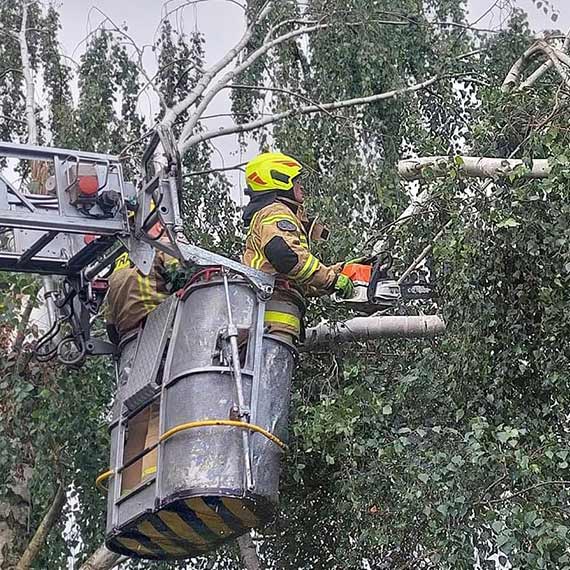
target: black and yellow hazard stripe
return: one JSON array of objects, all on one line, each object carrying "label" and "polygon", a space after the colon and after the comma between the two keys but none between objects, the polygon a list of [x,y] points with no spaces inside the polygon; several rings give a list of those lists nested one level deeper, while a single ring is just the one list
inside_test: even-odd
[{"label": "black and yellow hazard stripe", "polygon": [[241,502],[242,508],[240,508],[236,505],[229,508],[224,501],[229,501],[234,499],[224,499],[220,497],[204,497],[203,499],[207,506],[214,511],[224,520],[225,524],[231,528],[234,533],[239,534],[243,533],[247,529],[252,528],[260,524],[256,516],[252,513],[243,505],[243,501]]},{"label": "black and yellow hazard stripe", "polygon": [[253,528],[260,525],[260,519],[252,511],[249,505],[242,499],[238,499],[230,497],[212,497],[211,499],[219,502],[230,513],[237,518],[242,521],[244,527]]},{"label": "black and yellow hazard stripe", "polygon": [[176,511],[163,509],[156,514],[169,528],[173,532],[178,536],[184,538],[187,542],[197,549],[202,551],[206,551],[210,549],[210,543],[186,521]]},{"label": "black and yellow hazard stripe", "polygon": [[154,515],[147,515],[147,517],[137,524],[137,530],[145,536],[166,553],[166,557],[185,557],[188,553],[188,547],[184,544],[184,540],[179,538],[171,532],[168,528],[159,518]]},{"label": "black and yellow hazard stripe", "polygon": [[109,546],[115,551],[139,558],[166,560],[184,558],[205,553],[215,548],[224,542],[240,535],[257,526],[266,519],[257,513],[255,504],[242,498],[215,496],[207,496],[182,499],[155,513],[146,513],[123,530],[109,542]]},{"label": "black and yellow hazard stripe", "polygon": [[126,549],[134,556],[142,558],[164,558],[164,551],[145,535],[140,532],[134,525],[128,525],[130,526],[123,530],[121,532],[114,540],[120,547],[120,551],[124,552]]},{"label": "black and yellow hazard stripe", "polygon": [[169,507],[170,510],[174,510],[197,532],[205,539],[207,543],[215,545],[219,544],[220,538],[219,533],[212,529],[202,520],[188,503],[184,500],[179,500],[173,505]]}]

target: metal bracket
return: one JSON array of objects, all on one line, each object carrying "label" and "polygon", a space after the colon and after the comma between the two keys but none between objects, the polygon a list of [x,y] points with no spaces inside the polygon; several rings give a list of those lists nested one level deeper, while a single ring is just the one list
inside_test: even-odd
[{"label": "metal bracket", "polygon": [[[19,201],[27,208],[28,208],[30,212],[35,212],[36,210],[35,206],[21,193],[7,180],[4,176],[0,175],[1,182],[5,185],[7,190],[11,193],[16,196]],[[3,208],[5,205],[3,203]]]},{"label": "metal bracket", "polygon": [[86,343],[86,350],[89,355],[115,355],[117,351],[116,346],[112,343],[95,338],[90,338]]},{"label": "metal bracket", "polygon": [[177,238],[175,242],[176,249],[160,242],[155,242],[155,247],[161,249],[167,253],[184,261],[184,262],[202,266],[222,266],[246,278],[256,289],[260,298],[266,300],[270,298],[273,292],[274,282],[274,277],[266,273],[254,269],[220,255],[190,244],[183,243]]},{"label": "metal bracket", "polygon": [[147,276],[150,274],[157,250],[149,243],[132,238],[127,238],[129,258],[143,275]]}]

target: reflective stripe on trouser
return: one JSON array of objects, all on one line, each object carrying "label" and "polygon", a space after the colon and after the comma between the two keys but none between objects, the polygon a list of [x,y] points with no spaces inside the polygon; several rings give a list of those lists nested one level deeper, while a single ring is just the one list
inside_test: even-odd
[{"label": "reflective stripe on trouser", "polygon": [[269,333],[280,332],[292,335],[295,339],[299,339],[301,330],[301,310],[295,303],[277,300],[271,300],[267,302],[264,321]]}]

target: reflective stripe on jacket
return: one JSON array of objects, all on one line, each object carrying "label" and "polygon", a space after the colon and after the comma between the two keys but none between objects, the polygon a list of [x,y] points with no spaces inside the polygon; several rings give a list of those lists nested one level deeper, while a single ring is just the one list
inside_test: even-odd
[{"label": "reflective stripe on jacket", "polygon": [[110,277],[105,306],[105,316],[107,325],[114,325],[121,335],[137,327],[145,317],[157,307],[168,295],[167,270],[179,264],[178,260],[162,252],[156,252],[153,266],[148,276],[144,276],[132,263],[126,252],[117,258],[113,272]]},{"label": "reflective stripe on jacket", "polygon": [[276,332],[284,332],[291,335],[296,339],[300,339],[301,331],[302,311],[298,304],[284,298],[281,291],[276,290],[271,300],[267,302],[264,319],[265,326],[270,334]]},{"label": "reflective stripe on jacket", "polygon": [[318,296],[332,292],[335,281],[342,268],[342,264],[326,266],[310,253],[308,239],[301,221],[290,208],[282,202],[276,201],[264,207],[254,214],[249,227],[243,259],[244,264],[271,274],[279,274],[285,277],[302,296]]}]

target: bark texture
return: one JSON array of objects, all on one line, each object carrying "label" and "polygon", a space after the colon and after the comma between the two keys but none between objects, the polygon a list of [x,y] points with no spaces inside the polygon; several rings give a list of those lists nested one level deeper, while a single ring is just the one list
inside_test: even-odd
[{"label": "bark texture", "polygon": [[32,474],[32,468],[26,465],[16,465],[12,472],[13,483],[6,486],[6,493],[0,502],[0,570],[11,570],[16,564],[25,546],[28,530],[28,518],[31,506],[31,500],[29,490],[29,485]]},{"label": "bark texture", "polygon": [[240,551],[240,557],[243,564],[247,570],[261,570],[261,566],[254,543],[252,539],[251,534],[247,533],[237,539]]},{"label": "bark texture", "polygon": [[44,545],[46,539],[53,526],[59,517],[65,503],[66,498],[64,489],[61,485],[57,491],[52,504],[45,515],[17,565],[15,570],[28,570]]},{"label": "bark texture", "polygon": [[334,343],[349,342],[382,338],[430,338],[443,333],[446,327],[442,318],[436,315],[429,316],[391,316],[369,317],[357,317],[341,323],[330,324],[326,323],[310,328],[306,332],[306,339],[301,348],[302,351],[307,351]]},{"label": "bark texture", "polygon": [[526,167],[522,160],[514,159],[465,156],[458,157],[434,156],[403,160],[398,163],[398,175],[405,180],[421,180],[429,172],[429,178],[446,177],[451,168],[459,168],[462,176],[467,177],[492,179],[506,177],[513,174],[518,170],[524,179],[536,179],[548,177],[551,169],[547,159],[534,159],[530,168]]},{"label": "bark texture", "polygon": [[81,566],[79,570],[110,570],[116,566],[124,557],[110,551],[103,545],[97,549],[87,561]]}]

